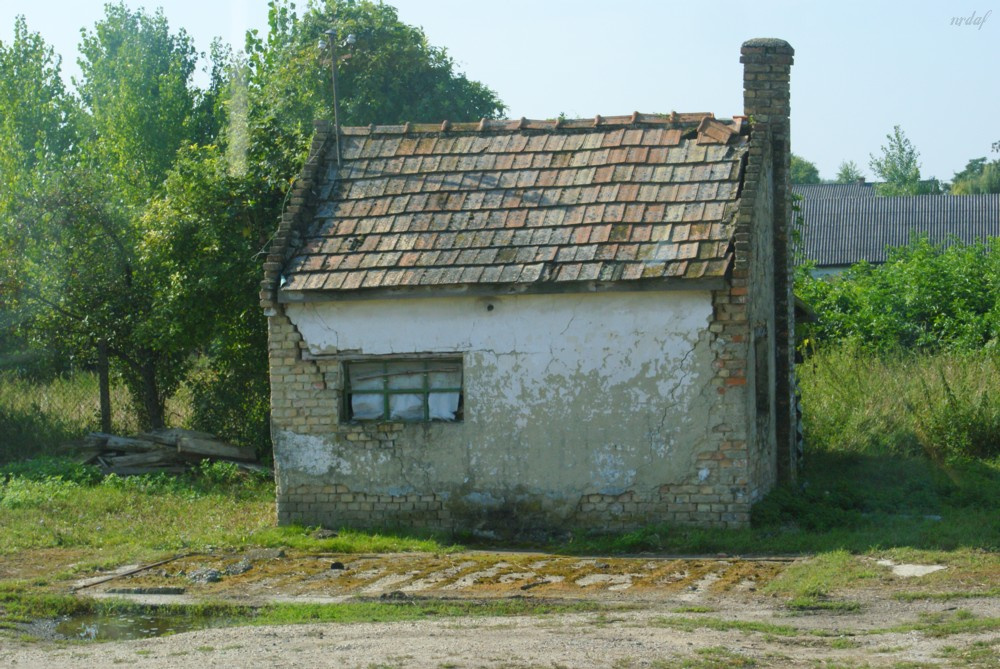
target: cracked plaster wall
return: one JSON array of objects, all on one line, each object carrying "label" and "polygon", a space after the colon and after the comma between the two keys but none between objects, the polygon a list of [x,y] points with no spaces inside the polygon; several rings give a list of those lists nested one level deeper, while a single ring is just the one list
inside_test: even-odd
[{"label": "cracked plaster wall", "polygon": [[333,381],[342,356],[461,353],[464,361],[465,414],[463,423],[394,424],[395,436],[373,448],[362,447],[334,423],[328,430],[275,430],[275,454],[280,487],[312,486],[330,482],[370,494],[395,495],[426,493],[485,508],[535,498],[565,516],[587,494],[617,495],[632,491],[650,496],[663,484],[698,483],[695,461],[698,451],[710,446],[713,420],[712,354],[708,327],[713,305],[709,292],[601,293],[351,301],[286,305],[286,314],[303,338],[302,345]]}]

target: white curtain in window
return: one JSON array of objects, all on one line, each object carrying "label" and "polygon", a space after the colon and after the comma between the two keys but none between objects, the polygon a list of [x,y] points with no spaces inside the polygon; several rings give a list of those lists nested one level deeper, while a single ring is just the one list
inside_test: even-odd
[{"label": "white curtain in window", "polygon": [[431,420],[440,420],[451,421],[455,420],[458,409],[459,401],[459,392],[451,392],[443,393],[433,392],[428,395],[429,416]]}]

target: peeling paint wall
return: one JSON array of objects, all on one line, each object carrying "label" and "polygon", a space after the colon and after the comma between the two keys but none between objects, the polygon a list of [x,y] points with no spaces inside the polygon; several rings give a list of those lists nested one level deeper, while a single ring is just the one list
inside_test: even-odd
[{"label": "peeling paint wall", "polygon": [[[280,490],[321,490],[327,495],[397,500],[404,506],[424,497],[444,515],[441,524],[466,525],[491,513],[537,516],[536,524],[549,525],[585,520],[588,503],[596,513],[605,502],[623,505],[620,514],[638,522],[655,522],[651,507],[635,501],[654,499],[663,485],[710,485],[695,467],[699,453],[714,447],[713,428],[724,418],[712,414],[715,400],[712,341],[708,328],[713,310],[709,291],[600,293],[350,301],[285,305],[286,316],[301,339],[298,346],[314,368],[313,395],[306,390],[296,400],[327,402],[338,412],[342,403],[340,360],[370,355],[460,354],[464,362],[464,421],[460,423],[384,424],[344,424],[338,416],[324,424],[275,420],[275,454]],[[324,508],[322,499],[315,502],[317,513]]]}]

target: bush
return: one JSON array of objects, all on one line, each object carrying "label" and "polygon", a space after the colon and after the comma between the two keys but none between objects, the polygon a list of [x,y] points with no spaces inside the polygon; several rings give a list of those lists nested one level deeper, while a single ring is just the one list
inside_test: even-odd
[{"label": "bush", "polygon": [[1000,243],[993,243],[992,248],[979,244],[934,245],[924,237],[905,247],[891,250],[888,261],[877,268],[862,262],[833,279],[813,278],[806,267],[796,277],[796,293],[816,310],[818,322],[804,326],[804,337],[811,345],[850,344],[861,350],[878,352],[907,351],[969,351],[998,347],[1000,332]]}]

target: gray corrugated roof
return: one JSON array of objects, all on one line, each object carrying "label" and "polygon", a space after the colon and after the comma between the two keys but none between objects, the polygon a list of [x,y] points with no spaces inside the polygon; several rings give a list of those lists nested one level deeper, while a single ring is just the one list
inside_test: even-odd
[{"label": "gray corrugated roof", "polygon": [[887,259],[886,247],[904,246],[920,235],[925,235],[934,243],[947,243],[951,237],[969,243],[1000,236],[1000,195],[925,195],[902,197],[837,197],[821,198],[805,197],[799,204],[806,223],[803,233],[805,258],[814,260],[818,267],[845,266],[864,260],[873,263],[882,263]]},{"label": "gray corrugated roof", "polygon": [[860,197],[873,197],[877,196],[876,190],[873,183],[868,182],[862,183],[853,182],[848,184],[792,184],[792,191],[806,199],[842,198],[847,197],[853,198]]}]

